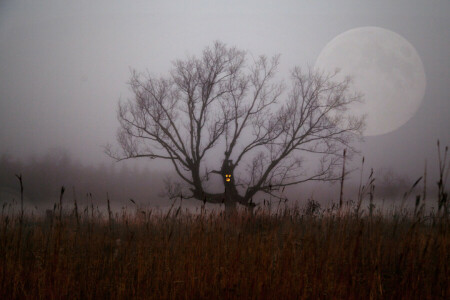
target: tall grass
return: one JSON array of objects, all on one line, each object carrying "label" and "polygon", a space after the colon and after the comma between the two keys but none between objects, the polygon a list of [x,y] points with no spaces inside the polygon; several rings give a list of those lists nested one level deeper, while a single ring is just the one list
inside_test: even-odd
[{"label": "tall grass", "polygon": [[[373,171],[364,186],[360,185],[357,202],[344,208],[340,194],[340,206],[321,211],[320,206],[312,200],[304,209],[298,207],[279,209],[274,213],[260,208],[252,214],[245,212],[227,215],[219,212],[191,214],[173,206],[165,213],[140,209],[131,198],[135,209],[132,213],[125,209],[120,213],[111,211],[109,195],[105,200],[108,206],[108,215],[104,216],[91,205],[80,211],[74,195],[74,211],[63,211],[64,191],[62,187],[58,204],[44,217],[15,212],[3,204],[0,219],[0,299],[274,299],[450,299],[450,227],[447,194],[445,190],[446,154],[440,160],[440,179],[438,183],[438,210],[427,213],[422,208],[426,193],[426,185],[421,196],[416,196],[414,212],[400,210],[382,213],[371,208],[365,214],[361,209],[362,198],[366,195],[373,199]],[[408,196],[420,180],[417,180],[402,201],[409,201]],[[21,188],[23,193],[22,177],[18,176]]]},{"label": "tall grass", "polygon": [[374,214],[370,217],[349,213],[345,214],[325,213],[318,215],[304,214],[298,207],[275,214],[260,212],[252,216],[243,212],[228,216],[217,213],[194,215],[174,211],[170,215],[154,214],[150,211],[123,212],[108,220],[96,215],[94,219],[86,213],[77,221],[73,215],[55,216],[57,220],[26,216],[23,222],[22,244],[18,240],[20,236],[20,216],[3,215],[1,221],[0,273],[0,298],[59,299],[63,298],[84,299],[225,299],[236,298],[265,299],[279,297],[283,299],[304,298],[358,298],[433,299],[450,297],[450,238],[448,218],[441,214],[422,216],[395,213],[388,215]]}]

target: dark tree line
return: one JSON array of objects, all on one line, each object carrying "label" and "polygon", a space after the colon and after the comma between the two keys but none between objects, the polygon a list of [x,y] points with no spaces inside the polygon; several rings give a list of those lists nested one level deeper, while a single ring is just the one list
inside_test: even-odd
[{"label": "dark tree line", "polygon": [[[74,187],[80,203],[86,200],[86,195],[91,194],[96,204],[101,205],[106,204],[106,193],[108,192],[113,203],[126,203],[131,198],[143,203],[158,204],[161,200],[158,194],[161,190],[162,178],[159,172],[157,176],[148,170],[141,171],[122,166],[104,165],[90,166],[81,164],[72,160],[68,154],[61,151],[52,151],[41,157],[33,158],[26,161],[22,161],[5,154],[0,156],[0,188],[4,194],[19,193],[19,186],[15,174],[22,174],[24,185],[24,193],[27,200],[33,205],[52,205],[58,197],[61,186],[65,186],[67,191],[65,197],[67,201],[72,202]],[[5,202],[13,199],[0,199]]]}]

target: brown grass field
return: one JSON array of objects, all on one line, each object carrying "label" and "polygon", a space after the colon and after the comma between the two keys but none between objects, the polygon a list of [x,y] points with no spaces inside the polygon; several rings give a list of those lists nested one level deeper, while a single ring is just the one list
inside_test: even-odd
[{"label": "brown grass field", "polygon": [[6,214],[4,204],[0,221],[0,299],[382,299],[450,299],[450,236],[448,212],[430,215],[401,213],[362,215],[349,210],[313,213],[296,208],[269,215],[261,211],[252,215],[242,212],[232,216],[215,213],[194,215],[183,213],[176,209],[166,214],[140,211],[107,217],[86,211],[80,215],[77,211],[65,214],[55,206],[54,214],[47,218]]},{"label": "brown grass field", "polygon": [[[414,210],[406,210],[403,205],[422,178],[426,181],[426,171],[404,195],[400,208],[385,212],[373,209],[374,179],[370,174],[368,184],[359,189],[357,204],[348,203],[340,208],[321,209],[317,202],[310,199],[305,207],[278,208],[275,212],[260,206],[255,212],[240,211],[233,213],[206,212],[203,205],[200,214],[191,214],[173,206],[166,212],[140,209],[136,204],[131,214],[126,210],[113,214],[108,196],[106,217],[91,204],[80,213],[75,196],[72,208],[63,210],[64,187],[61,191],[59,201],[45,217],[25,214],[23,205],[24,189],[21,175],[16,175],[20,182],[21,206],[17,211],[11,204],[3,203],[0,219],[0,299],[450,299],[450,207],[445,186],[450,167],[445,168],[448,148],[443,161],[439,158],[439,175],[437,204],[437,210],[426,210],[426,183],[422,194],[416,195]],[[366,213],[361,206],[364,194],[370,197],[370,204]]]}]

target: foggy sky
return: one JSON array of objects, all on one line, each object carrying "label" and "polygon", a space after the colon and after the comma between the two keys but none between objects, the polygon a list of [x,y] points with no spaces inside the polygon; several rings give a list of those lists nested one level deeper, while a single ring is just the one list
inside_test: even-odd
[{"label": "foggy sky", "polygon": [[[95,164],[112,161],[103,152],[101,146],[109,142],[114,143],[118,124],[116,113],[118,100],[131,96],[127,84],[131,69],[146,70],[155,75],[167,75],[173,60],[200,53],[203,48],[218,40],[248,51],[254,55],[268,55],[281,54],[280,76],[286,77],[293,66],[313,65],[323,47],[336,36],[350,29],[365,26],[379,26],[400,34],[416,48],[423,62],[427,79],[427,86],[423,102],[413,118],[397,130],[388,134],[366,138],[360,148],[369,166],[380,168],[392,167],[399,172],[421,174],[425,158],[431,167],[436,163],[436,141],[439,137],[443,144],[450,145],[450,1],[209,1],[0,1],[0,153],[9,153],[18,158],[40,155],[55,147],[67,149],[70,154],[85,164]],[[148,166],[158,168],[164,166],[155,161],[149,161]]]}]

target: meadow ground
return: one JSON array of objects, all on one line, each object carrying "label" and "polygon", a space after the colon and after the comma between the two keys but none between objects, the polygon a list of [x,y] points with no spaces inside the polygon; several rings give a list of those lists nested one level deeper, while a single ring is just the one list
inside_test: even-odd
[{"label": "meadow ground", "polygon": [[352,209],[323,211],[312,208],[280,210],[275,214],[268,214],[263,210],[253,214],[242,212],[232,215],[213,213],[187,214],[176,208],[166,213],[136,210],[130,213],[99,215],[88,207],[83,212],[58,210],[58,205],[46,218],[9,213],[4,204],[0,221],[0,299],[275,299],[450,299],[450,231],[448,210],[432,213],[398,211],[387,214],[361,214]]}]

